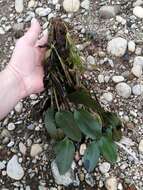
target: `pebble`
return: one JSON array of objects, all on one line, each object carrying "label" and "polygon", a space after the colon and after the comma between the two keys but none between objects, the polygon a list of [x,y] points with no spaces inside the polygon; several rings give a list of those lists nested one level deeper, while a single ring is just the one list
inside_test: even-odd
[{"label": "pebble", "polygon": [[143,154],[143,139],[142,139],[139,144],[139,148],[138,146],[139,152]]},{"label": "pebble", "polygon": [[133,66],[140,65],[143,69],[143,56],[136,56],[134,60]]},{"label": "pebble", "polygon": [[28,8],[33,8],[34,7],[36,2],[34,1],[36,0],[30,0],[28,3]]},{"label": "pebble", "polygon": [[100,74],[99,76],[98,74],[98,82],[100,83],[104,83],[104,75]]},{"label": "pebble", "polygon": [[106,162],[103,162],[103,163],[99,165],[99,169],[102,174],[108,173],[110,169],[111,166],[110,163]]},{"label": "pebble", "polygon": [[131,94],[131,87],[127,84],[123,82],[122,83],[118,83],[116,86],[116,90],[118,95],[124,98],[129,98]]},{"label": "pebble", "polygon": [[143,4],[143,0],[137,0],[137,1],[133,3],[133,7],[139,6]]},{"label": "pebble", "polygon": [[123,190],[123,186],[122,183],[119,183],[118,186],[118,190]]},{"label": "pebble", "polygon": [[143,8],[140,6],[136,6],[133,10],[133,14],[137,17],[139,18],[143,18]]},{"label": "pebble", "polygon": [[129,41],[128,44],[128,50],[133,53],[134,51],[135,53],[135,50],[136,46],[134,41]]},{"label": "pebble", "polygon": [[142,67],[140,65],[137,65],[133,66],[133,67],[131,71],[132,72],[134,76],[139,77],[137,78],[141,77],[142,73]]},{"label": "pebble", "polygon": [[23,106],[22,102],[18,102],[14,109],[16,109],[14,110],[18,113],[21,113],[23,108]]},{"label": "pebble", "polygon": [[18,162],[18,158],[17,155],[14,155],[8,162],[6,171],[8,176],[13,179],[18,180],[22,179],[24,175],[24,171],[22,167]]},{"label": "pebble", "polygon": [[26,146],[22,143],[24,142],[20,142],[19,145],[19,149],[22,154],[25,155],[27,150]]},{"label": "pebble", "polygon": [[104,100],[108,102],[112,102],[113,100],[113,94],[110,92],[106,92],[108,93],[103,93],[103,95],[102,95]]},{"label": "pebble", "polygon": [[11,131],[15,129],[15,124],[13,123],[9,123],[7,127],[8,130]]},{"label": "pebble", "polygon": [[79,150],[80,154],[81,155],[83,156],[87,147],[86,148],[86,144],[81,144],[80,147],[80,152]]},{"label": "pebble", "polygon": [[0,161],[0,170],[2,170],[6,167],[4,162],[2,161]]},{"label": "pebble", "polygon": [[51,167],[53,175],[54,178],[56,183],[59,185],[69,186],[70,184],[74,184],[76,181],[74,174],[74,171],[71,169],[64,174],[65,175],[60,175],[58,168],[55,161],[54,160],[51,164]]},{"label": "pebble", "polygon": [[0,35],[4,35],[5,33],[4,29],[1,27],[0,28]]},{"label": "pebble", "polygon": [[41,153],[43,150],[40,144],[34,144],[31,146],[31,150],[30,153],[31,157],[34,157]]},{"label": "pebble", "polygon": [[111,177],[107,179],[105,183],[105,188],[106,186],[107,190],[117,190],[117,179],[115,177]]},{"label": "pebble", "polygon": [[124,77],[122,76],[113,76],[112,79],[114,83],[119,83],[124,81]]},{"label": "pebble", "polygon": [[24,9],[24,4],[23,0],[15,0],[15,9],[17,13],[22,13]]},{"label": "pebble", "polygon": [[77,12],[79,10],[80,6],[80,1],[78,0],[64,0],[63,3],[63,7],[65,11],[71,13],[69,12],[73,13],[71,12]]},{"label": "pebble", "polygon": [[10,147],[14,146],[15,142],[14,144],[14,141],[10,141],[7,145],[8,148],[12,148]]},{"label": "pebble", "polygon": [[126,24],[126,20],[122,17],[120,16],[116,16],[116,20],[117,22],[123,24],[121,25],[125,25]]},{"label": "pebble", "polygon": [[90,1],[88,0],[84,0],[83,2],[82,0],[81,7],[87,10],[89,10],[90,6]]},{"label": "pebble", "polygon": [[35,12],[37,12],[35,13],[41,17],[44,17],[50,14],[48,13],[51,13],[51,9],[49,8],[45,8],[40,7],[36,8]]},{"label": "pebble", "polygon": [[143,85],[139,84],[138,84],[134,86],[133,86],[132,90],[133,94],[138,96],[142,94],[143,94]]},{"label": "pebble", "polygon": [[125,54],[127,47],[127,40],[123,39],[125,38],[118,37],[116,38],[115,38],[108,42],[107,49],[108,53],[114,56],[121,57]]},{"label": "pebble", "polygon": [[93,68],[91,67],[95,65],[95,58],[93,56],[89,55],[87,58],[87,66],[90,70],[91,69]]},{"label": "pebble", "polygon": [[95,183],[95,181],[92,176],[91,174],[87,173],[85,176],[85,180],[88,185],[92,187],[94,187]]},{"label": "pebble", "polygon": [[101,17],[107,19],[113,18],[114,17],[118,14],[120,10],[120,6],[117,5],[113,6],[108,6],[104,5],[106,6],[102,6],[99,11],[100,18]]},{"label": "pebble", "polygon": [[52,4],[54,5],[58,4],[59,0],[52,0]]}]

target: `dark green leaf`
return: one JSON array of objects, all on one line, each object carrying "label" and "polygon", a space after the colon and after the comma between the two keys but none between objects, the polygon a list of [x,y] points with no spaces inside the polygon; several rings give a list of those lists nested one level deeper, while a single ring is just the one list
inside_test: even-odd
[{"label": "dark green leaf", "polygon": [[79,110],[81,111],[75,111],[74,113],[74,117],[77,124],[80,129],[84,134],[93,139],[97,139],[101,136],[102,132],[101,133],[102,126],[101,122],[98,117],[94,118],[93,118],[89,112],[84,110]]},{"label": "dark green leaf", "polygon": [[61,175],[65,174],[70,168],[74,157],[75,149],[74,145],[73,145],[72,141],[68,140],[70,139],[65,138],[65,139],[58,143],[56,147],[55,148],[56,158],[55,160],[58,167],[59,171]]},{"label": "dark green leaf", "polygon": [[68,95],[69,100],[75,104],[82,104],[88,108],[90,108],[97,111],[99,113],[103,111],[98,101],[93,99],[92,100],[90,93],[86,90],[81,88],[72,93]]},{"label": "dark green leaf", "polygon": [[99,142],[100,151],[106,160],[113,163],[116,162],[117,158],[117,150],[116,145],[112,141],[105,137],[102,137]]},{"label": "dark green leaf", "polygon": [[96,166],[98,162],[100,156],[100,152],[97,142],[92,142],[88,147],[85,152],[84,159],[84,165],[88,172],[92,172]]},{"label": "dark green leaf", "polygon": [[68,112],[67,110],[67,112],[63,111],[64,112],[57,112],[56,115],[56,122],[58,126],[62,129],[63,129],[64,133],[70,138],[73,140],[78,141],[80,141],[81,137],[81,133],[74,119],[73,113],[72,112]]},{"label": "dark green leaf", "polygon": [[50,136],[54,137],[55,135],[56,137],[57,131],[54,115],[55,115],[54,110],[53,108],[48,108],[48,109],[45,113],[45,119],[44,117],[45,126],[47,130],[47,131],[50,135]]},{"label": "dark green leaf", "polygon": [[121,121],[115,113],[109,112],[105,112],[104,116],[104,120],[107,128],[112,128],[112,134],[113,138],[115,141],[119,141],[120,140],[122,136],[122,132],[121,131],[122,125]]}]

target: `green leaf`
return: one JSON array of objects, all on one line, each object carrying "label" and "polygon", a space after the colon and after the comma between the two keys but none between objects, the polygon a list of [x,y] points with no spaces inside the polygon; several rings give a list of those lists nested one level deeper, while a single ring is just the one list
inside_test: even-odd
[{"label": "green leaf", "polygon": [[47,131],[50,135],[51,136],[53,137],[56,136],[57,132],[57,130],[54,115],[55,117],[54,109],[52,108],[48,108],[48,109],[45,113],[45,119],[44,117],[45,126],[47,130]]},{"label": "green leaf", "polygon": [[74,117],[77,124],[81,131],[86,135],[92,139],[98,139],[102,134],[102,126],[101,122],[98,117],[94,118],[93,118],[89,112],[84,110],[79,110],[81,111],[75,111],[74,113]]},{"label": "green leaf", "polygon": [[83,157],[84,161],[84,165],[88,172],[92,172],[96,166],[98,162],[100,156],[100,152],[97,142],[92,142],[88,147],[85,152],[84,159]]},{"label": "green leaf", "polygon": [[102,137],[99,142],[99,145],[100,151],[105,159],[110,162],[113,163],[115,163],[117,159],[117,148],[113,141],[112,141],[105,137]]},{"label": "green leaf", "polygon": [[90,94],[86,89],[80,88],[79,89],[72,93],[68,95],[69,100],[75,104],[82,104],[88,108],[90,108],[97,111],[98,113],[102,113],[103,111],[103,110],[100,105],[98,101],[93,99],[92,99]]},{"label": "green leaf", "polygon": [[63,129],[64,133],[70,138],[75,141],[80,141],[81,139],[81,133],[74,119],[73,113],[68,111],[67,112],[63,111],[61,112],[57,112],[55,117],[57,125],[62,129]]},{"label": "green leaf", "polygon": [[121,129],[122,127],[122,123],[118,116],[114,113],[110,112],[105,112],[104,117],[105,123],[107,128],[111,128],[112,130],[112,132],[113,140],[118,141],[121,139],[122,135]]},{"label": "green leaf", "polygon": [[58,143],[56,147],[55,148],[56,158],[55,160],[58,167],[59,171],[61,175],[65,174],[70,168],[74,157],[75,149],[75,148],[72,141],[71,141],[67,138],[65,138],[65,139]]}]

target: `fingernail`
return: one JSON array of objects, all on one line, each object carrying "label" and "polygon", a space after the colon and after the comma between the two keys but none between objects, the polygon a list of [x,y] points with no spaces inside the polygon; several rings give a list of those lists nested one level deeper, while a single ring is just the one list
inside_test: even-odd
[{"label": "fingernail", "polygon": [[36,18],[32,18],[31,23],[32,24],[36,23],[37,21],[37,19]]}]

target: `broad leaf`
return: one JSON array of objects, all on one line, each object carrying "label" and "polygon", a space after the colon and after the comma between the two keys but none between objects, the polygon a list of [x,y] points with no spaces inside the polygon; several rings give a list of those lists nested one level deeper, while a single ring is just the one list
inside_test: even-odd
[{"label": "broad leaf", "polygon": [[74,113],[74,117],[77,124],[81,131],[86,135],[92,139],[96,139],[100,138],[100,137],[102,133],[101,128],[102,130],[102,126],[101,122],[98,117],[94,118],[93,118],[89,112],[84,110],[79,110],[81,111],[75,111]]},{"label": "broad leaf", "polygon": [[116,162],[117,158],[117,150],[116,146],[113,141],[112,141],[105,137],[102,137],[99,142],[100,151],[106,160],[112,163]]},{"label": "broad leaf", "polygon": [[121,121],[115,113],[109,112],[105,112],[104,117],[104,123],[105,123],[107,128],[111,128],[112,130],[112,132],[113,140],[118,141],[120,140],[122,136],[122,132],[121,131],[122,125]]},{"label": "broad leaf", "polygon": [[52,108],[48,108],[48,109],[45,113],[45,119],[44,117],[45,126],[47,130],[47,131],[50,135],[50,136],[54,137],[55,135],[56,137],[57,131],[55,120],[55,118],[54,114],[55,116],[54,109]]},{"label": "broad leaf", "polygon": [[86,90],[82,88],[79,88],[79,89],[72,93],[68,95],[69,100],[75,104],[82,104],[88,108],[90,108],[97,111],[98,113],[102,113],[103,111],[103,110],[98,101],[91,98],[91,97],[90,93]]},{"label": "broad leaf", "polygon": [[70,138],[75,141],[80,141],[81,139],[81,133],[74,119],[73,113],[68,111],[67,112],[63,111],[64,112],[57,112],[56,115],[56,122],[58,126],[62,129],[63,129],[64,133]]},{"label": "broad leaf", "polygon": [[84,159],[83,157],[84,161],[84,165],[88,172],[92,172],[96,166],[98,162],[100,156],[100,152],[97,142],[92,142],[88,147],[85,152]]},{"label": "broad leaf", "polygon": [[66,138],[63,140],[58,144],[57,145],[55,148],[56,158],[55,160],[58,167],[59,171],[61,175],[65,174],[70,168],[73,160],[75,151],[75,146],[74,148],[73,142]]}]

